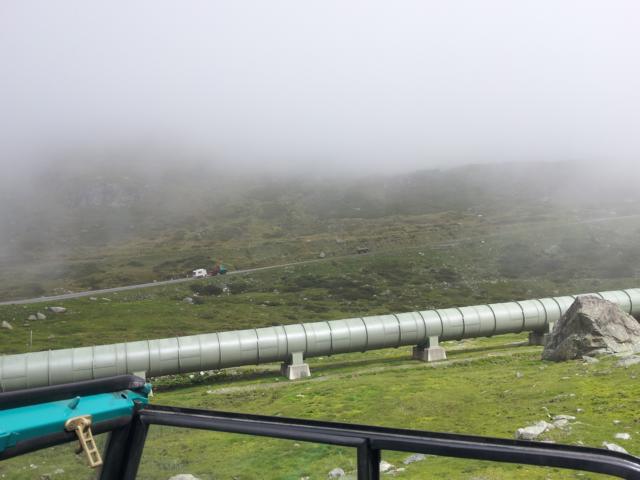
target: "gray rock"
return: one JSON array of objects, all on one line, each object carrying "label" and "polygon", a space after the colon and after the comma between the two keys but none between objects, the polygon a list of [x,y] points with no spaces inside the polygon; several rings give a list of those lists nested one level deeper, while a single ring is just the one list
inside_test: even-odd
[{"label": "gray rock", "polygon": [[390,472],[390,471],[395,469],[395,466],[386,461],[382,460],[381,460],[379,464],[379,471],[382,473]]},{"label": "gray rock", "polygon": [[631,355],[633,356],[626,357],[620,360],[616,363],[617,366],[622,367],[627,367],[640,363],[640,356],[639,356]]},{"label": "gray rock", "polygon": [[623,312],[616,304],[594,296],[582,296],[577,298],[567,311],[556,324],[547,341],[542,354],[543,360],[561,361],[579,358],[604,353],[632,353],[640,350],[640,324],[631,316]]},{"label": "gray rock", "polygon": [[184,303],[193,304],[194,302],[193,298],[188,296],[184,298],[182,300]]},{"label": "gray rock", "polygon": [[560,420],[575,421],[576,419],[576,417],[571,415],[556,415],[551,418],[555,421]]},{"label": "gray rock", "polygon": [[96,301],[99,299],[96,297],[89,297],[89,300],[92,301]]},{"label": "gray rock", "polygon": [[35,321],[37,320],[37,316],[33,314],[32,314],[28,316],[27,320],[30,321]]},{"label": "gray rock", "polygon": [[570,422],[575,421],[577,417],[570,415],[556,415],[552,417],[553,425],[557,428],[561,428],[561,429],[569,426]]},{"label": "gray rock", "polygon": [[583,356],[582,358],[585,363],[590,364],[594,364],[599,362],[599,359],[589,356]]},{"label": "gray rock", "polygon": [[64,313],[68,310],[66,308],[57,306],[53,306],[55,307],[48,307],[48,310],[52,312],[57,314],[60,313]]},{"label": "gray rock", "polygon": [[551,429],[555,428],[555,426],[545,421],[540,421],[536,423],[536,424],[521,428],[517,429],[515,437],[521,440],[534,440],[542,434],[547,431]]},{"label": "gray rock", "polygon": [[426,455],[418,453],[417,454],[413,454],[403,460],[403,464],[408,465],[417,462],[422,461],[426,459]]},{"label": "gray rock", "polygon": [[169,478],[169,480],[201,480],[198,478],[191,474],[179,474]]},{"label": "gray rock", "polygon": [[321,251],[319,255],[319,258],[325,258],[326,256],[326,255],[324,251]]},{"label": "gray rock", "polygon": [[346,476],[346,475],[343,469],[339,468],[333,468],[328,474],[328,478],[333,479],[342,478]]},{"label": "gray rock", "polygon": [[608,450],[609,450],[622,453],[628,453],[624,448],[614,443],[603,441],[602,446]]},{"label": "gray rock", "polygon": [[46,320],[46,315],[40,312],[37,312],[36,314],[36,318],[39,320]]},{"label": "gray rock", "polygon": [[6,321],[2,321],[1,327],[5,329],[12,330],[13,328],[13,327],[10,323]]}]

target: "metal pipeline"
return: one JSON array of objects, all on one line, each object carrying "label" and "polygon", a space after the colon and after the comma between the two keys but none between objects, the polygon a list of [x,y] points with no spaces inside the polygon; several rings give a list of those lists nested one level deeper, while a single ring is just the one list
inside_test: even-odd
[{"label": "metal pipeline", "polygon": [[[430,337],[438,337],[440,341],[533,331],[542,332],[559,319],[575,300],[576,296],[562,296],[513,302],[355,318],[187,336],[2,356],[0,360],[0,391],[6,391],[72,382],[125,374],[144,372],[149,376],[157,376],[288,360],[294,352],[310,357],[412,345],[424,345]],[[614,302],[629,314],[640,314],[640,288],[589,294]]]}]

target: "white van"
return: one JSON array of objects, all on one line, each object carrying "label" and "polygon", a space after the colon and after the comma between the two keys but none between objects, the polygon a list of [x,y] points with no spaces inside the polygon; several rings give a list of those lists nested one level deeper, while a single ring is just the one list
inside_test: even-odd
[{"label": "white van", "polygon": [[202,268],[200,269],[193,270],[193,277],[196,278],[205,278],[207,275],[207,270]]}]

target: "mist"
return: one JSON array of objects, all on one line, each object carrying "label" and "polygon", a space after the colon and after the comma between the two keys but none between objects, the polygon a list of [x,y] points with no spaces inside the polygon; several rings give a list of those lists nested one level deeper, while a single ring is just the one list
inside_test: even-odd
[{"label": "mist", "polygon": [[[599,165],[634,165],[640,150],[640,138],[634,130],[640,119],[638,2],[547,1],[524,4],[500,0],[443,2],[239,1],[188,2],[152,1],[93,3],[66,0],[54,3],[41,1],[3,2],[0,6],[0,160],[4,177],[64,164],[69,152],[126,151],[130,145],[184,153],[171,160],[177,164],[192,155],[230,171],[263,173],[389,173],[473,163],[568,160]],[[91,153],[85,160],[109,164],[109,158]],[[155,160],[132,155],[128,162]]]}]

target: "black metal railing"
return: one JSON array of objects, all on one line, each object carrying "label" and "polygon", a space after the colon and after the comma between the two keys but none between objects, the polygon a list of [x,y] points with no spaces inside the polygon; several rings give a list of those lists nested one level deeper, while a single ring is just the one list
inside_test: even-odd
[{"label": "black metal railing", "polygon": [[137,412],[130,425],[113,432],[105,457],[105,461],[100,480],[135,479],[140,461],[149,425],[159,425],[253,435],[357,448],[357,480],[370,480],[379,479],[379,466],[382,450],[388,450],[501,462],[565,468],[604,474],[630,479],[640,479],[640,459],[630,455],[601,449],[535,442],[378,427],[372,426],[202,410],[150,405]]}]

